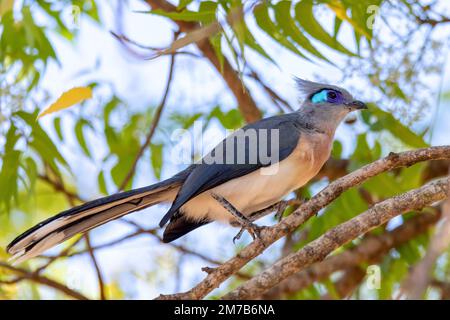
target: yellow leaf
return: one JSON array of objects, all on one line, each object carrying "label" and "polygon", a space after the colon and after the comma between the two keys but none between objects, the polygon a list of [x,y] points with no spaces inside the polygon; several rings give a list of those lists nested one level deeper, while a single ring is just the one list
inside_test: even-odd
[{"label": "yellow leaf", "polygon": [[55,102],[42,112],[38,117],[38,119],[48,114],[68,108],[75,104],[79,103],[83,101],[92,97],[92,91],[90,87],[75,87],[65,92],[58,98],[56,102]]},{"label": "yellow leaf", "polygon": [[0,17],[4,15],[7,12],[13,9],[14,5],[14,0],[0,0]]}]

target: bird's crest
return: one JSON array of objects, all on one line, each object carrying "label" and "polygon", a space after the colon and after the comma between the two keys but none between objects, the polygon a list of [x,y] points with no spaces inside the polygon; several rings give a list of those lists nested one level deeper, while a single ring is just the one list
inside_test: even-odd
[{"label": "bird's crest", "polygon": [[327,87],[327,85],[326,84],[318,83],[306,80],[296,77],[294,79],[296,83],[298,89],[302,95],[302,96],[306,97],[311,95]]},{"label": "bird's crest", "polygon": [[351,97],[351,96],[345,89],[332,85],[321,83],[314,82],[296,77],[294,77],[294,79],[296,83],[297,88],[301,94],[301,98],[304,100],[311,97],[314,94],[319,92],[324,89],[330,89],[338,91],[343,93],[344,96],[348,96]]}]

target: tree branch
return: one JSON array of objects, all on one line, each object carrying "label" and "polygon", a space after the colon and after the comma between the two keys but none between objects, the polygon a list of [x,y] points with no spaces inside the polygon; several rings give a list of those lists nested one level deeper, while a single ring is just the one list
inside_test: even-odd
[{"label": "tree branch", "polygon": [[410,166],[416,163],[429,160],[446,159],[450,159],[450,146],[442,146],[415,150],[399,153],[392,153],[388,156],[365,166],[331,183],[319,193],[303,204],[290,215],[274,226],[266,228],[261,232],[261,238],[254,241],[246,247],[234,257],[213,270],[206,278],[193,288],[187,292],[170,295],[161,295],[158,299],[201,299],[249,262],[264,251],[268,247],[282,237],[293,231],[313,216],[321,209],[329,204],[347,190],[362,183],[370,178],[395,168]]},{"label": "tree branch", "polygon": [[448,190],[449,178],[443,178],[425,185],[422,187],[394,197],[381,202],[356,217],[333,228],[298,251],[279,261],[258,275],[223,297],[225,299],[250,299],[263,293],[291,275],[302,270],[313,263],[322,260],[337,248],[373,229],[385,223],[391,219],[407,211],[421,209],[426,206],[430,205],[447,197]]},{"label": "tree branch", "polygon": [[[29,272],[24,269],[14,267],[0,261],[0,267],[7,269],[18,275],[22,279],[27,279],[40,284],[45,285],[52,288],[62,292],[67,295],[75,299],[80,300],[88,300],[88,298],[80,293],[71,289],[64,285],[60,283],[46,277],[33,272]],[[20,281],[17,279],[15,279],[15,282]]]},{"label": "tree branch", "polygon": [[86,232],[84,236],[86,243],[87,249],[89,254],[97,276],[99,288],[100,298],[102,300],[106,300],[106,296],[105,291],[103,276],[99,265],[95,256],[95,254],[90,241],[89,232]]},{"label": "tree branch", "polygon": [[262,296],[265,299],[275,299],[295,293],[309,286],[315,282],[323,280],[327,278],[333,273],[340,270],[351,269],[357,267],[364,262],[371,263],[375,263],[381,260],[392,248],[396,248],[406,243],[412,239],[425,232],[440,219],[440,211],[433,213],[421,213],[414,217],[406,221],[401,225],[392,230],[379,235],[369,235],[357,246],[341,253],[330,257],[319,263],[314,264],[302,271],[293,275],[280,283]]},{"label": "tree branch", "polygon": [[422,298],[431,280],[431,271],[436,262],[437,258],[449,247],[450,243],[450,195],[445,203],[444,203],[442,211],[443,211],[442,217],[435,234],[431,241],[424,258],[414,267],[402,286],[400,296],[404,296],[409,299],[417,300]]}]

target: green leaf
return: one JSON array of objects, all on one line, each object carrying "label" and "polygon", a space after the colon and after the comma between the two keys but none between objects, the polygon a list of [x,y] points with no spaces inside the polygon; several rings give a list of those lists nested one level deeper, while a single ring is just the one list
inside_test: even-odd
[{"label": "green leaf", "polygon": [[102,172],[101,170],[98,176],[98,183],[99,191],[103,194],[108,194],[107,190],[106,183],[103,170]]},{"label": "green leaf", "polygon": [[[111,176],[113,180],[113,181],[117,187],[120,187],[125,179],[129,171],[132,166],[134,161],[132,157],[124,156],[126,157],[121,157],[113,168],[112,168],[111,172]],[[127,190],[131,188],[133,179],[132,177],[124,189]]]},{"label": "green leaf", "polygon": [[210,42],[213,47],[214,50],[216,55],[219,60],[220,68],[220,72],[223,73],[224,60],[224,56],[222,50],[222,35],[223,34],[219,33],[210,38]]},{"label": "green leaf", "polygon": [[31,129],[31,133],[29,145],[36,153],[40,155],[43,160],[53,169],[55,173],[59,173],[59,170],[56,164],[55,160],[70,170],[69,166],[64,158],[60,153],[55,145],[48,135],[42,128],[36,120],[37,111],[33,113],[28,113],[24,111],[19,111],[14,114],[24,120]]},{"label": "green leaf", "polygon": [[7,153],[13,150],[16,144],[20,137],[20,134],[17,133],[17,129],[13,123],[11,121],[10,127],[7,132],[6,136],[6,140],[4,148],[4,153]]},{"label": "green leaf", "polygon": [[211,119],[212,118],[217,118],[225,129],[236,129],[241,128],[244,122],[243,118],[240,112],[236,109],[232,109],[229,111],[225,113],[221,110],[219,106],[216,106],[211,112],[207,120]]},{"label": "green leaf", "polygon": [[163,144],[150,144],[151,158],[151,162],[154,174],[157,179],[161,179],[161,175],[163,160]]},{"label": "green leaf", "polygon": [[29,183],[29,190],[30,194],[34,190],[36,182],[38,175],[38,168],[36,163],[33,158],[29,157],[28,157],[24,160],[26,169],[25,171],[27,175]]},{"label": "green leaf", "polygon": [[341,142],[338,140],[334,140],[333,144],[332,153],[332,157],[336,159],[340,159],[342,154],[343,147]]},{"label": "green leaf", "polygon": [[327,2],[328,7],[335,13],[336,17],[346,21],[352,26],[355,31],[370,40],[372,36],[366,29],[365,27],[366,21],[364,20],[356,20],[351,17],[348,16],[347,11],[348,8],[340,1],[338,0],[331,0]]},{"label": "green leaf", "polygon": [[53,121],[54,128],[57,134],[58,137],[62,142],[63,138],[61,127],[61,118],[59,117],[55,117]]},{"label": "green leaf", "polygon": [[83,129],[86,124],[90,125],[89,124],[85,119],[81,119],[76,123],[75,128],[75,134],[79,144],[86,156],[90,157],[91,159],[91,155],[85,139]]},{"label": "green leaf", "polygon": [[308,58],[302,54],[279,30],[275,24],[274,24],[269,15],[267,3],[263,2],[254,7],[254,14],[256,22],[261,29],[265,32],[273,39],[281,45],[288,49],[294,53],[306,59]]},{"label": "green leaf", "polygon": [[0,203],[3,204],[7,212],[10,212],[11,202],[14,198],[17,200],[18,192],[18,184],[19,172],[18,174],[21,152],[17,150],[11,150],[2,157],[2,165],[0,173],[0,184],[2,187],[2,191],[0,194]]},{"label": "green leaf", "polygon": [[148,13],[152,14],[166,17],[171,19],[175,21],[186,21],[205,22],[210,21],[215,18],[215,10],[200,12],[191,11],[187,10],[183,10],[180,12],[169,12],[159,9],[155,9],[153,10],[140,13]]},{"label": "green leaf", "polygon": [[336,41],[338,35],[343,21],[336,16],[334,22],[334,30],[333,37]]},{"label": "green leaf", "polygon": [[14,0],[1,0],[0,3],[0,18],[6,13],[12,10],[14,6]]},{"label": "green leaf", "polygon": [[369,103],[369,111],[371,115],[377,117],[377,122],[373,124],[373,126],[378,125],[382,126],[385,130],[389,131],[393,136],[397,138],[405,144],[412,147],[417,148],[423,148],[429,145],[424,141],[423,137],[415,133],[411,129],[404,125],[391,114],[377,107],[376,105]]},{"label": "green leaf", "polygon": [[321,54],[311,43],[308,38],[304,36],[302,32],[298,29],[293,19],[292,19],[290,11],[291,7],[291,1],[281,1],[274,6],[275,16],[277,23],[281,28],[285,35],[291,38],[298,44],[303,48],[315,56],[321,59],[331,63],[328,59]]},{"label": "green leaf", "polygon": [[178,9],[183,9],[191,3],[192,3],[193,0],[180,0],[178,5],[177,8]]},{"label": "green leaf", "polygon": [[313,0],[301,0],[295,7],[295,15],[296,19],[305,31],[318,40],[330,47],[345,54],[352,56],[356,55],[343,46],[335,39],[325,31],[322,27],[316,20],[313,13]]}]

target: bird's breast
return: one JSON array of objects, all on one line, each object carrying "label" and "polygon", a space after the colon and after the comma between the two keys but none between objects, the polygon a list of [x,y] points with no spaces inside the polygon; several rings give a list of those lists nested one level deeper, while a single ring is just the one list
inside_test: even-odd
[{"label": "bird's breast", "polygon": [[297,146],[289,156],[278,163],[255,171],[241,177],[230,180],[195,197],[187,202],[181,209],[183,213],[196,220],[199,220],[207,217],[212,220],[216,220],[229,221],[233,219],[229,212],[210,196],[211,192],[221,195],[236,207],[241,212],[246,215],[265,208],[276,203],[282,199],[288,194],[304,185],[316,175],[324,163],[329,158],[331,147],[331,143],[325,138],[318,134],[306,137],[302,136]]}]

